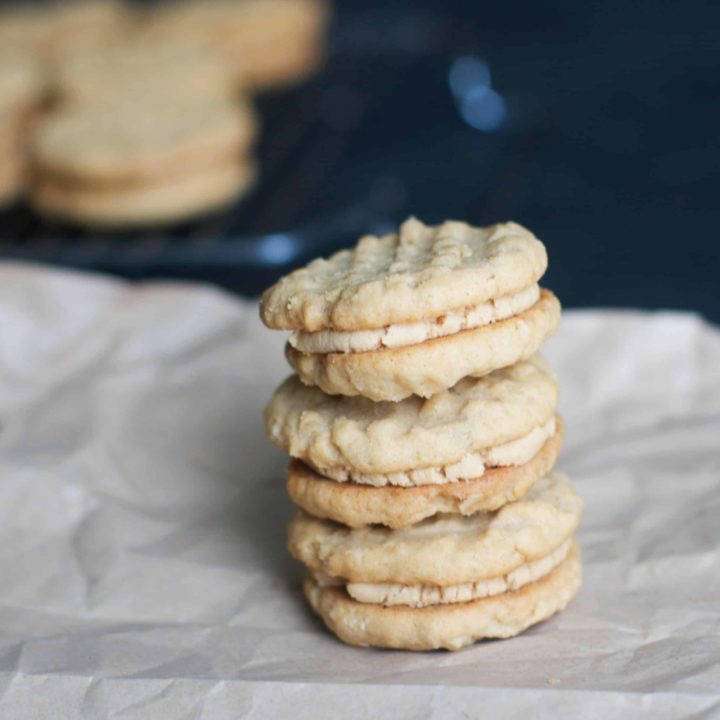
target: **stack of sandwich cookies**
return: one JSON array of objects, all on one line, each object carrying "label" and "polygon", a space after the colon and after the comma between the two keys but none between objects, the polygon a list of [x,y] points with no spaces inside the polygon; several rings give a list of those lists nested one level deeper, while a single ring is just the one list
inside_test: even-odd
[{"label": "stack of sandwich cookies", "polygon": [[547,266],[545,247],[530,232],[513,223],[478,229],[453,221],[431,228],[411,218],[394,235],[362,238],[356,248],[314,262],[280,280],[263,295],[261,314],[267,326],[293,331],[285,353],[296,374],[279,387],[265,412],[266,428],[270,439],[292,457],[286,480],[289,496],[302,509],[290,527],[290,552],[308,568],[305,595],[332,631],[351,644],[412,649],[458,648],[484,637],[509,637],[563,609],[580,585],[579,555],[573,540],[583,505],[565,477],[552,472],[562,444],[563,423],[557,414],[558,388],[552,372],[535,351],[557,326],[561,309],[555,297],[537,285]]}]

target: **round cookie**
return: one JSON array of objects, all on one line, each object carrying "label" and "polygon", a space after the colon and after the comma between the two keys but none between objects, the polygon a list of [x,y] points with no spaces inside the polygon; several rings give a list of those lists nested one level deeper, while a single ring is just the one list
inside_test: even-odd
[{"label": "round cookie", "polygon": [[[531,435],[553,418],[558,399],[558,387],[553,372],[538,355],[480,378],[465,378],[452,387],[428,399],[412,396],[398,402],[373,402],[363,397],[329,396],[315,387],[304,386],[294,375],[288,378],[276,391],[265,412],[267,436],[282,450],[313,467],[321,474],[342,481],[349,480],[376,485],[445,483],[462,476],[463,465],[481,452]],[[533,447],[528,447],[521,464],[534,455],[548,437],[539,435]],[[460,464],[454,475],[449,469]],[[482,466],[472,477],[482,474]]]},{"label": "round cookie", "polygon": [[465,377],[479,377],[529,357],[556,331],[560,318],[560,303],[550,291],[542,290],[539,301],[523,313],[492,324],[408,346],[357,353],[303,354],[287,344],[285,357],[304,383],[318,386],[327,394],[360,395],[375,401],[399,401],[414,394],[426,398],[451,387]]},{"label": "round cookie", "polygon": [[31,200],[36,209],[48,215],[100,228],[149,225],[179,221],[220,209],[248,192],[253,185],[256,175],[255,165],[249,162],[243,163],[232,162],[176,178],[171,177],[160,182],[107,189],[103,187],[87,189],[41,180],[33,184]]},{"label": "round cookie", "polygon": [[574,534],[582,513],[582,501],[564,475],[552,472],[537,482],[521,500],[505,505],[494,513],[478,513],[470,517],[440,515],[401,530],[373,527],[350,529],[300,512],[289,525],[288,546],[292,555],[314,572],[348,582],[422,584],[435,586],[454,585],[507,575],[521,565],[548,555]]},{"label": "round cookie", "polygon": [[288,469],[286,484],[290,499],[302,509],[313,516],[338,522],[353,528],[376,524],[398,529],[412,525],[440,513],[471,515],[480,511],[494,511],[507,503],[520,499],[542,477],[554,467],[562,445],[562,424],[558,416],[557,431],[530,461],[522,465],[487,469],[481,477],[450,483],[405,487],[386,486],[376,487],[349,482],[341,483],[322,477],[300,461],[292,461]]},{"label": "round cookie", "polygon": [[457,650],[484,638],[506,638],[514,636],[565,608],[578,591],[581,583],[581,570],[578,547],[574,545],[566,559],[547,575],[514,591],[463,603],[437,605],[420,608],[397,606],[391,607],[354,601],[342,587],[324,587],[311,577],[306,578],[304,591],[311,605],[332,632],[345,642],[353,645],[415,650],[429,650],[441,648]]}]

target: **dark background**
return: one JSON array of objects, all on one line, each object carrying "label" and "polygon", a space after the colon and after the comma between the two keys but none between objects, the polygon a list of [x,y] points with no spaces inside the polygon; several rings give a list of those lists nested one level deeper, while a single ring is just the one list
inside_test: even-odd
[{"label": "dark background", "polygon": [[342,0],[337,3],[329,63],[320,75],[300,87],[258,99],[264,132],[259,153],[262,177],[258,190],[231,211],[182,227],[144,233],[101,235],[39,220],[22,206],[0,215],[0,256],[27,258],[115,272],[128,277],[182,277],[215,281],[243,294],[255,294],[282,273],[313,256],[353,242],[361,232],[389,230],[410,213],[430,223],[453,217],[481,225],[511,218],[531,228],[547,244],[551,265],[546,280],[567,306],[619,306],[690,309],[720,323],[720,172],[720,81],[720,3],[686,2],[445,2]]}]

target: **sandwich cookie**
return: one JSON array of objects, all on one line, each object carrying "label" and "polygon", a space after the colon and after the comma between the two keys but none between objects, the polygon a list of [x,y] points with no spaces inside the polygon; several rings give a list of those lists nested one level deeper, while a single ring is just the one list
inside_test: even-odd
[{"label": "sandwich cookie", "polygon": [[326,395],[316,388],[304,386],[293,376],[279,387],[265,412],[266,432],[276,445],[298,460],[291,462],[286,485],[293,501],[311,514],[355,527],[377,523],[400,528],[440,512],[454,512],[467,515],[483,510],[493,510],[525,493],[535,481],[553,467],[562,443],[562,424],[555,412],[559,391],[552,372],[538,355],[528,360],[479,378],[468,378],[428,400],[413,396],[397,403],[374,403],[364,398]]},{"label": "sandwich cookie", "polygon": [[0,9],[0,50],[7,51],[31,52],[39,59],[52,62],[65,55],[81,52],[92,47],[99,47],[116,40],[130,29],[132,13],[127,4],[114,0],[56,0],[52,2],[33,3],[23,2],[3,3]]},{"label": "sandwich cookie", "polygon": [[162,95],[137,103],[127,100],[70,106],[48,117],[40,126],[31,146],[33,170],[31,201],[37,210],[78,222],[98,226],[134,226],[181,220],[226,205],[249,189],[255,176],[254,164],[249,155],[249,148],[256,134],[256,117],[250,106],[218,98],[200,103],[175,97],[173,103],[164,102]]},{"label": "sandwich cookie", "polygon": [[472,517],[440,516],[401,531],[376,528],[350,529],[300,513],[290,525],[288,542],[291,553],[309,569],[304,591],[313,607],[340,638],[352,644],[412,649],[459,648],[483,637],[509,637],[565,607],[580,586],[579,556],[573,539],[582,511],[582,501],[565,477],[558,473],[551,473],[537,483],[522,500],[506,505],[495,513],[479,513]]},{"label": "sandwich cookie", "polygon": [[512,222],[481,229],[453,220],[432,228],[411,217],[396,234],[363,237],[354,249],[342,251],[326,259],[320,259],[286,276],[262,295],[261,317],[268,327],[293,331],[285,351],[288,361],[305,384],[319,386],[326,394],[361,395],[375,401],[399,401],[414,394],[425,398],[452,387],[466,376],[478,377],[530,357],[558,326],[561,306],[553,294],[537,285],[548,264],[544,246],[531,232]]}]

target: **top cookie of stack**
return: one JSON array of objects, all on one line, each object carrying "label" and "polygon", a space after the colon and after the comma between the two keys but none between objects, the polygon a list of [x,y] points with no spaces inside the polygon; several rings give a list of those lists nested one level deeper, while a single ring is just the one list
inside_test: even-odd
[{"label": "top cookie of stack", "polygon": [[268,327],[293,331],[285,351],[288,360],[304,384],[317,386],[329,394],[360,395],[375,401],[399,401],[414,394],[426,398],[452,387],[465,376],[478,377],[530,357],[557,328],[561,305],[552,293],[537,286],[548,265],[544,245],[530,232],[514,222],[482,228],[451,220],[433,228],[411,217],[393,235],[363,237],[356,247],[313,262],[281,279],[263,294],[260,316]]},{"label": "top cookie of stack", "polygon": [[36,59],[51,63],[81,51],[100,48],[121,38],[134,27],[134,12],[129,5],[119,0],[51,0],[44,2],[29,3],[20,1],[0,4],[0,50],[9,51],[32,52]]}]

